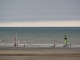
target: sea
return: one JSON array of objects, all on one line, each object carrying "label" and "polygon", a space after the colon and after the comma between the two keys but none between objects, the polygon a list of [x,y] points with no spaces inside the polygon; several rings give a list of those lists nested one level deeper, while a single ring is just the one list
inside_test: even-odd
[{"label": "sea", "polygon": [[19,41],[19,44],[25,44],[23,43],[28,44],[65,44],[64,41],[64,34],[66,34],[69,45],[70,44],[80,45],[80,27],[0,27],[0,44],[14,44],[15,42],[15,36],[16,34],[15,34],[17,30],[17,40]]}]

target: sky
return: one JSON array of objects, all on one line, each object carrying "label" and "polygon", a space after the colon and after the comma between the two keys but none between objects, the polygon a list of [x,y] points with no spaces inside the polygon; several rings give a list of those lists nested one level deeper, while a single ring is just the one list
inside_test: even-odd
[{"label": "sky", "polygon": [[0,0],[0,27],[80,27],[80,0]]}]

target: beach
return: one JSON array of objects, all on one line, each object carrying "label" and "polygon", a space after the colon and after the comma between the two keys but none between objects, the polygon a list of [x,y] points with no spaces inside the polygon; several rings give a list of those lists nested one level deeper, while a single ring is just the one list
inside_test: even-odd
[{"label": "beach", "polygon": [[18,47],[0,47],[0,60],[80,60],[80,48],[62,48],[64,47],[60,48],[62,47],[58,48],[53,47],[47,48],[32,48]]},{"label": "beach", "polygon": [[[0,60],[80,60],[80,27],[17,27],[19,28],[15,27],[10,27],[6,28],[4,27],[0,27]],[[65,32],[68,40],[68,43],[72,45],[70,47],[70,45],[67,47],[63,47],[65,43],[64,40],[64,34]],[[12,46],[17,42],[18,44],[18,46],[14,47],[16,46]],[[54,45],[55,43],[55,47],[53,47]],[[24,45],[25,43],[25,47]]]}]

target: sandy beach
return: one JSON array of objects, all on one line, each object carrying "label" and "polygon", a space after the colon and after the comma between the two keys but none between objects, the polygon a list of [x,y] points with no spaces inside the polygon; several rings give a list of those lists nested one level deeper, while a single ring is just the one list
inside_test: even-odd
[{"label": "sandy beach", "polygon": [[8,48],[6,47],[4,48],[0,48],[0,60],[80,60],[80,48],[26,48],[22,47],[24,48],[18,47],[11,47],[13,48],[9,47]]}]

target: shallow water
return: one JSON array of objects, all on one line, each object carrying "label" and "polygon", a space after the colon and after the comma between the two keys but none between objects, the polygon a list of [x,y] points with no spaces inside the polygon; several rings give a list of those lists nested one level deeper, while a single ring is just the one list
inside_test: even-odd
[{"label": "shallow water", "polygon": [[55,44],[53,43],[58,44],[64,44],[64,35],[66,32],[67,38],[69,43],[74,44],[80,44],[80,27],[0,27],[0,43],[6,43],[4,44],[11,43],[15,43],[15,34],[17,30],[17,40],[20,41],[18,42],[22,44],[25,42],[23,41],[27,41],[24,43],[29,44]]}]

